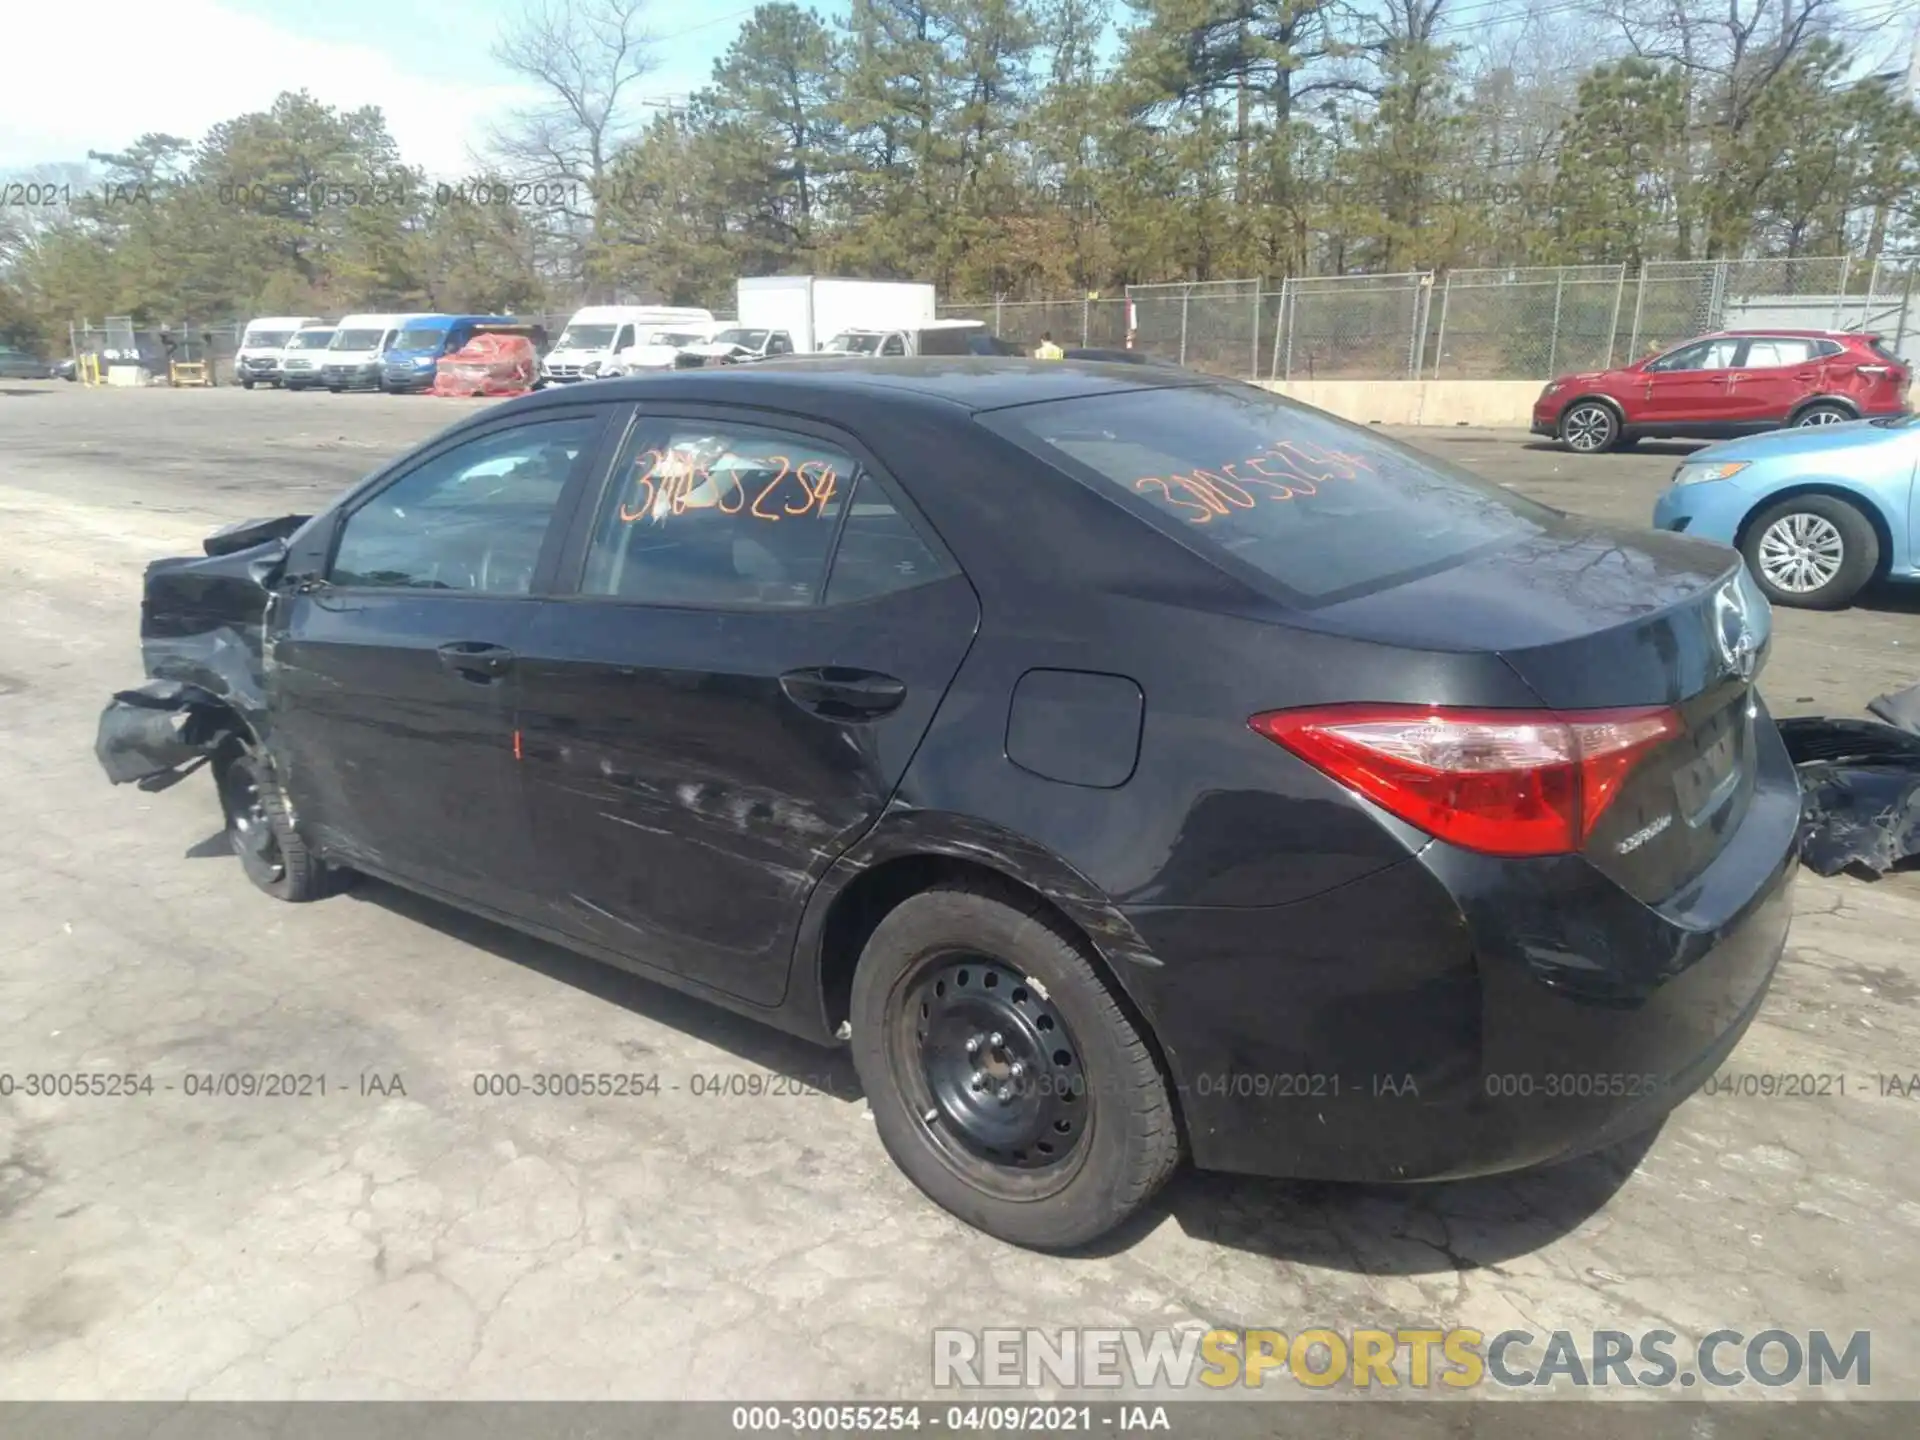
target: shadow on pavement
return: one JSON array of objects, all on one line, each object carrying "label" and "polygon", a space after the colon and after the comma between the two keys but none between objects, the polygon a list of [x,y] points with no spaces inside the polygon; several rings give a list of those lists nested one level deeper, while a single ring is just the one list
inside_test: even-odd
[{"label": "shadow on pavement", "polygon": [[[1631,1143],[1553,1167],[1477,1180],[1396,1187],[1293,1182],[1182,1170],[1153,1204],[1104,1240],[1075,1253],[1089,1258],[1126,1252],[1171,1215],[1188,1237],[1282,1261],[1364,1274],[1413,1275],[1462,1271],[1497,1264],[1550,1243],[1589,1219],[1627,1181],[1658,1131]],[[719,1007],[423,896],[363,876],[347,894],[724,1050],[747,1064],[806,1083],[844,1102],[859,1102],[864,1095],[847,1053],[819,1047]]]},{"label": "shadow on pavement", "polygon": [[853,1102],[864,1098],[847,1053],[818,1046],[668,987],[413,892],[360,876],[346,895],[395,914],[729,1052],[743,1062],[805,1084],[839,1100]]}]

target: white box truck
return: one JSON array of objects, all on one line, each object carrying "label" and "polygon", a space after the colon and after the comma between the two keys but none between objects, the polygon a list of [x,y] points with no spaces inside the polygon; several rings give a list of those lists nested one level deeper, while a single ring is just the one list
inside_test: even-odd
[{"label": "white box truck", "polygon": [[818,353],[834,335],[851,330],[891,331],[918,328],[935,320],[936,294],[932,284],[806,276],[746,277],[737,281],[738,327],[787,332],[797,353]]}]

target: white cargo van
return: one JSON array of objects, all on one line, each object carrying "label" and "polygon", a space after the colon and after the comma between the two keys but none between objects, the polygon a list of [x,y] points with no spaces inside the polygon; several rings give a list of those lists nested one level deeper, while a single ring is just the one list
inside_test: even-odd
[{"label": "white cargo van", "polygon": [[400,333],[415,321],[431,318],[430,314],[375,314],[350,314],[340,320],[326,355],[321,377],[326,388],[335,393],[350,389],[381,389],[385,354]]},{"label": "white cargo van", "polygon": [[328,349],[336,329],[331,324],[324,322],[298,330],[289,340],[282,353],[280,368],[280,383],[290,391],[317,388],[322,382],[322,373]]},{"label": "white cargo van", "polygon": [[644,333],[661,330],[688,331],[712,327],[714,317],[708,309],[609,305],[584,307],[573,315],[555,345],[541,364],[542,384],[569,383],[596,378],[623,352],[639,344]]},{"label": "white cargo van", "polygon": [[831,337],[849,330],[905,330],[935,322],[936,292],[932,284],[806,276],[744,277],[737,282],[738,327],[787,334],[797,353],[820,352]]},{"label": "white cargo van", "polygon": [[250,389],[258,382],[278,386],[282,383],[281,370],[284,349],[294,334],[301,329],[322,324],[321,317],[307,316],[257,317],[247,323],[234,361],[234,373],[243,388]]}]

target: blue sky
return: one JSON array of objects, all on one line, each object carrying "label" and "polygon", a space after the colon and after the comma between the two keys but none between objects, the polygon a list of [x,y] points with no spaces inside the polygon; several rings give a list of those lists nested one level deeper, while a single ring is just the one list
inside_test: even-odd
[{"label": "blue sky", "polygon": [[[118,149],[145,131],[166,131],[198,139],[214,122],[267,105],[279,91],[304,87],[324,102],[344,107],[378,102],[407,158],[444,177],[472,172],[470,148],[481,139],[474,100],[512,103],[516,81],[488,55],[502,22],[519,11],[522,0],[333,0],[295,5],[254,0],[8,0],[6,26],[11,53],[36,59],[12,66],[0,94],[0,174],[83,161],[88,149]],[[640,87],[645,96],[682,96],[703,85],[753,6],[737,0],[655,0],[649,21],[658,68]],[[844,0],[814,0],[823,16],[845,12]]]},{"label": "blue sky", "polygon": [[[41,173],[84,159],[88,149],[119,149],[150,129],[198,139],[214,123],[270,104],[277,92],[304,87],[325,103],[343,107],[379,103],[405,156],[441,179],[485,173],[473,150],[483,138],[482,114],[526,97],[488,52],[504,20],[519,12],[524,0],[202,0],[2,0],[10,56],[19,57],[0,83],[0,175]],[[653,0],[650,20],[658,69],[642,85],[644,97],[682,96],[702,86],[753,6],[741,0]],[[1482,22],[1520,14],[1523,0],[1458,0],[1456,19]],[[1870,59],[1905,61],[1906,28],[1882,24]],[[1849,0],[1857,19],[1896,20],[1913,0]],[[847,0],[811,0],[823,16],[844,15]]]}]

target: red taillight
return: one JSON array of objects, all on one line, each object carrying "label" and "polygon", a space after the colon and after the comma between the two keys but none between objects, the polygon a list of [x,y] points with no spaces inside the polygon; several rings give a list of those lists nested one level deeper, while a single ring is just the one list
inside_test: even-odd
[{"label": "red taillight", "polygon": [[1671,708],[1639,708],[1567,712],[1463,709],[1381,704],[1357,704],[1263,713],[1250,718],[1250,726],[1392,814],[1451,844],[1501,857],[1563,854],[1579,850],[1635,765],[1659,744],[1681,733],[1684,723]]}]

